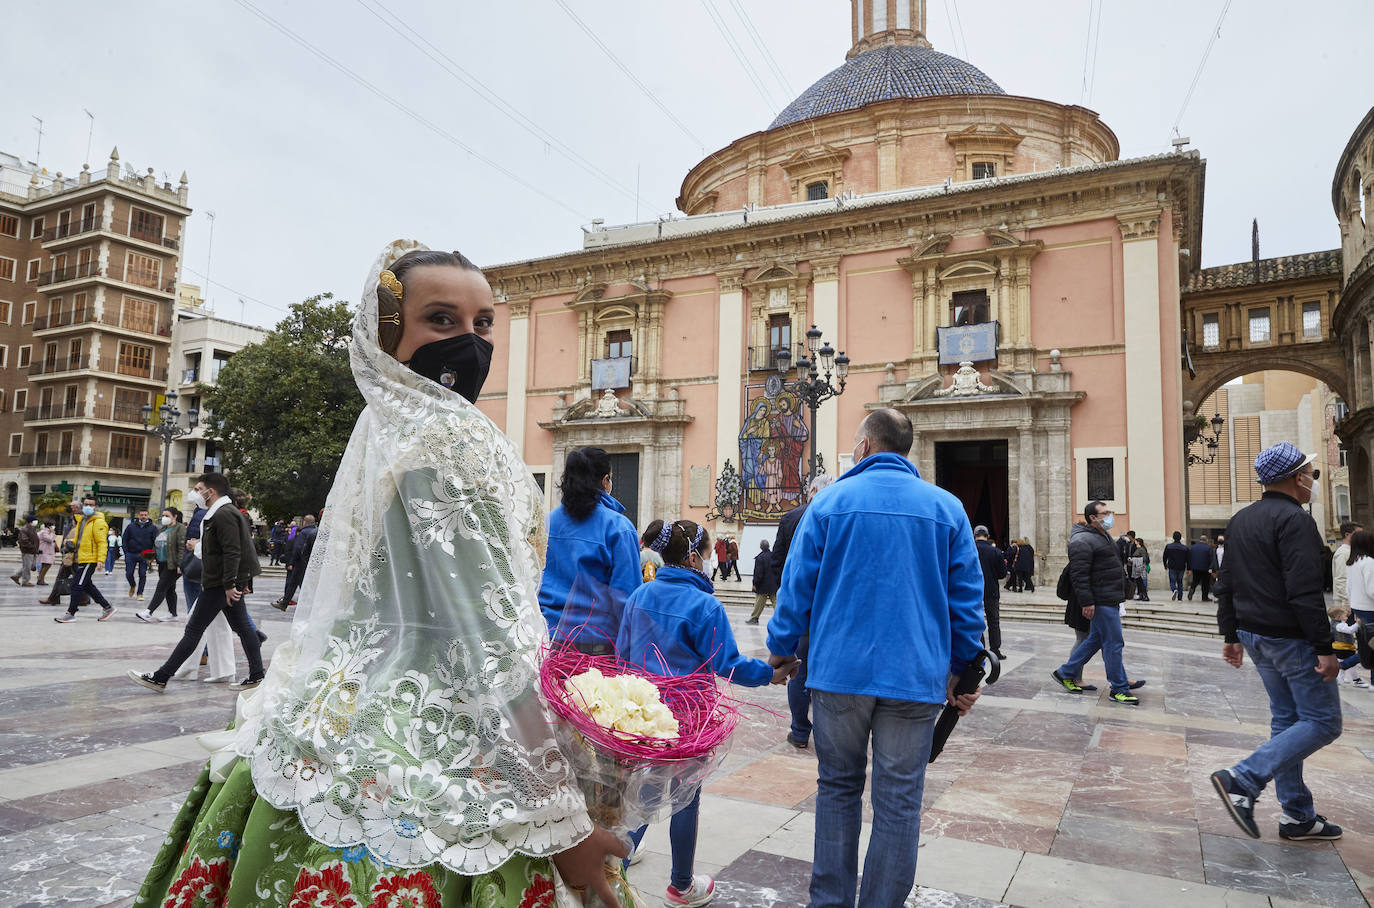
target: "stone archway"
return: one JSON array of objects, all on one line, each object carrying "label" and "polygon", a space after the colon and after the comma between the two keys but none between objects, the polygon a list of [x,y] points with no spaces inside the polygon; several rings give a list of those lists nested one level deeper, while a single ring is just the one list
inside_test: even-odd
[{"label": "stone archway", "polygon": [[1209,369],[1205,373],[1200,369],[1192,380],[1185,374],[1183,382],[1183,397],[1186,402],[1191,401],[1193,414],[1198,413],[1204,401],[1227,383],[1248,374],[1270,371],[1293,372],[1308,376],[1324,383],[1344,400],[1349,401],[1347,394],[1348,381],[1343,362],[1336,349],[1336,362],[1329,361],[1330,357],[1303,358],[1275,353],[1256,353],[1252,351],[1247,355]]}]

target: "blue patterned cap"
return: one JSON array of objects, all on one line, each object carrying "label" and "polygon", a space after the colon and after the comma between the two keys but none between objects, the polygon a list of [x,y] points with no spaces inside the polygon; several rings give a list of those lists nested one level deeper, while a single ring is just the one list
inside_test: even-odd
[{"label": "blue patterned cap", "polygon": [[1260,453],[1254,462],[1256,481],[1262,485],[1270,485],[1290,477],[1315,458],[1315,455],[1304,454],[1294,445],[1285,441],[1272,446]]}]

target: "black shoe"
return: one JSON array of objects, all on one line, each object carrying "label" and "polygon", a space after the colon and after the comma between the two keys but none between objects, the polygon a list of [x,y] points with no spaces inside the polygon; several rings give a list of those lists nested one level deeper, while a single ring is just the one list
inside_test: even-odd
[{"label": "black shoe", "polygon": [[993,648],[992,652],[997,658],[999,662],[1003,662],[1006,658],[1000,649]]},{"label": "black shoe", "polygon": [[265,643],[268,639],[268,635],[260,630],[257,630],[257,636],[260,644]]},{"label": "black shoe", "polygon": [[157,681],[151,673],[139,673],[134,670],[129,670],[127,673],[128,678],[134,683],[149,689],[159,692],[165,692],[166,688],[166,683]]},{"label": "black shoe", "polygon": [[1189,591],[1187,598],[1190,602],[1193,598],[1193,593]]},{"label": "black shoe", "polygon": [[288,608],[289,604],[285,599],[279,599],[270,604],[279,610],[284,611]]},{"label": "black shoe", "polygon": [[1332,841],[1342,838],[1342,828],[1327,821],[1325,817],[1318,815],[1306,823],[1284,822],[1286,818],[1281,818],[1279,826],[1279,835],[1281,839],[1293,841],[1316,840]]},{"label": "black shoe", "polygon": [[1231,773],[1227,770],[1220,770],[1211,774],[1210,778],[1214,787],[1234,821],[1250,838],[1259,839],[1261,835],[1253,816],[1254,799],[1240,792]]},{"label": "black shoe", "polygon": [[808,742],[799,740],[789,733],[786,738],[787,743],[797,750],[804,750],[808,749]]},{"label": "black shoe", "polygon": [[1134,681],[1131,681],[1129,685],[1129,689],[1133,690],[1141,688],[1147,684],[1147,680],[1138,680]]},{"label": "black shoe", "polygon": [[1205,602],[1211,601],[1211,600],[1208,596],[1204,595],[1201,600]]},{"label": "black shoe", "polygon": [[1087,684],[1082,684],[1077,682],[1080,690],[1090,692],[1094,692],[1098,690],[1097,685]]},{"label": "black shoe", "polygon": [[1124,692],[1112,692],[1108,699],[1112,702],[1119,703],[1125,705],[1139,705],[1139,699],[1130,693]]},{"label": "black shoe", "polygon": [[1057,669],[1052,672],[1053,679],[1067,691],[1074,694],[1082,694],[1083,688],[1077,684],[1074,680],[1061,675]]},{"label": "black shoe", "polygon": [[242,681],[235,682],[228,685],[229,689],[235,691],[242,691],[254,689],[261,684],[262,678],[256,679],[246,679]]},{"label": "black shoe", "polygon": [[758,619],[752,618],[746,620],[745,625],[758,625],[759,623]]}]

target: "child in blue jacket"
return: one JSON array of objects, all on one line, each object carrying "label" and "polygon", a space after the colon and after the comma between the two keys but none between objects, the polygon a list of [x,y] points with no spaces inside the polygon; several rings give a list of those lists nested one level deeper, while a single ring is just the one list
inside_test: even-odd
[{"label": "child in blue jacket", "polygon": [[[796,661],[775,669],[763,661],[741,655],[722,605],[714,596],[714,587],[704,571],[711,540],[706,529],[686,519],[667,524],[655,520],[644,533],[651,549],[660,553],[664,562],[653,583],[641,585],[626,602],[616,643],[619,657],[654,674],[679,676],[708,670],[739,684],[749,686],[783,683],[796,671]],[[693,875],[700,797],[699,791],[691,803],[673,815],[669,830],[672,854],[672,872],[664,903],[670,905],[701,906],[714,898],[714,879],[708,875]],[[636,848],[648,827],[631,834]]]}]

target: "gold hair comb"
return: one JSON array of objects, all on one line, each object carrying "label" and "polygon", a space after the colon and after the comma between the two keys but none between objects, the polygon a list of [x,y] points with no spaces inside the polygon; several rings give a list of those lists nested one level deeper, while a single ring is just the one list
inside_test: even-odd
[{"label": "gold hair comb", "polygon": [[389,324],[400,327],[401,322],[400,317],[398,313],[391,313],[384,315],[378,315],[378,322],[381,324]]},{"label": "gold hair comb", "polygon": [[398,302],[403,299],[404,289],[402,284],[392,271],[388,270],[383,270],[379,276],[379,283],[386,287],[391,292]]}]

